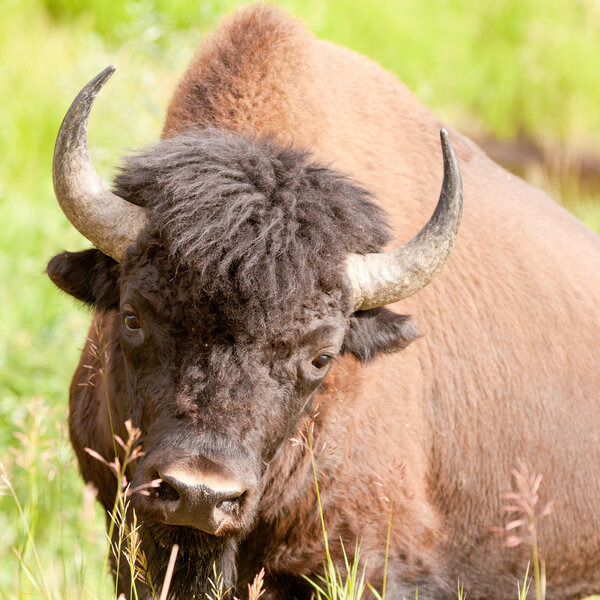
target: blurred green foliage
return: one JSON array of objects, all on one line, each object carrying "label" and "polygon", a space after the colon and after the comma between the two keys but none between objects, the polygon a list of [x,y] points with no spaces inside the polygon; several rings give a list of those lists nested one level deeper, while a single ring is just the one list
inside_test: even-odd
[{"label": "blurred green foliage", "polygon": [[[108,180],[120,154],[158,138],[165,108],[176,81],[201,38],[227,12],[244,3],[232,0],[4,0],[0,7],[0,218],[0,459],[22,503],[25,520],[20,520],[10,495],[0,496],[0,598],[41,597],[22,566],[33,559],[31,543],[26,542],[24,521],[32,528],[47,584],[55,598],[99,597],[103,585],[109,598],[110,582],[102,584],[102,515],[82,518],[86,507],[65,432],[67,387],[89,319],[88,313],[54,289],[43,273],[47,259],[62,249],[77,250],[88,245],[66,221],[53,198],[50,171],[54,138],[66,108],[83,84],[111,62],[121,65],[91,117],[90,142],[96,167]],[[545,145],[562,142],[568,150],[584,147],[600,153],[600,79],[597,72],[600,53],[600,5],[594,0],[506,0],[484,4],[469,0],[283,0],[279,3],[302,18],[317,35],[352,48],[390,68],[445,120],[474,134],[512,137],[524,132]],[[543,171],[531,174],[537,184],[552,190],[595,230],[600,230],[599,192],[584,191],[576,181],[552,181]],[[26,559],[20,563],[9,550],[18,547]]]},{"label": "blurred green foliage", "polygon": [[597,2],[516,0],[487,3],[469,1],[431,0],[424,2],[405,0],[376,0],[368,2],[329,1],[326,8],[317,0],[292,2],[294,11],[306,17],[311,27],[318,35],[355,49],[373,58],[394,72],[415,91],[421,100],[454,121],[458,119],[472,122],[500,137],[514,136],[521,130],[538,136],[572,140],[582,137],[592,139],[597,143],[600,137],[600,113],[595,109],[600,98],[600,79],[597,75],[597,58],[600,47],[600,6]]},{"label": "blurred green foliage", "polygon": [[[108,2],[81,0],[42,0],[38,3],[45,8],[56,23],[71,26],[84,24],[89,29],[99,34],[109,43],[117,43],[125,36],[129,36],[133,33],[143,33],[149,28],[159,28],[163,33],[209,26],[214,23],[226,12],[243,3],[230,0],[183,0],[179,1],[165,0],[126,0],[122,2]],[[146,35],[153,36],[152,32]]]},{"label": "blurred green foliage", "polygon": [[[411,0],[327,0],[280,0],[280,4],[305,20],[316,34],[366,54],[393,71],[414,90],[425,103],[444,108],[448,115],[473,119],[497,136],[512,136],[521,131],[562,139],[573,140],[582,137],[597,142],[600,135],[600,113],[596,110],[600,99],[600,80],[595,59],[600,48],[600,5],[594,0],[509,0],[488,4],[468,0],[415,2]],[[204,30],[214,25],[223,14],[245,3],[238,0],[125,0],[121,2],[77,0],[23,0],[16,5],[21,9],[44,10],[52,25],[69,30],[74,28],[99,35],[109,48],[134,39],[141,43],[152,43],[166,50],[174,33]]]}]

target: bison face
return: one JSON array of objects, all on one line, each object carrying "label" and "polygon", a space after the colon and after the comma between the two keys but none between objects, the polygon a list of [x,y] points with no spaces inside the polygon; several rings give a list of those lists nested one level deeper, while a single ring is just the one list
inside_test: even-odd
[{"label": "bison face", "polygon": [[[252,527],[260,513],[260,483],[271,462],[311,407],[311,400],[336,356],[348,353],[361,360],[405,347],[417,335],[409,319],[380,307],[412,295],[430,282],[447,259],[458,230],[462,208],[460,174],[446,132],[442,132],[444,180],[438,205],[430,221],[413,240],[385,255],[380,252],[391,238],[382,213],[366,192],[342,175],[312,161],[309,153],[216,129],[191,129],[125,161],[112,193],[95,172],[87,150],[86,127],[93,100],[114,70],[111,66],[87,84],[70,107],[58,134],[53,163],[53,182],[58,201],[70,220],[98,249],[58,255],[50,261],[47,273],[61,289],[108,315],[100,329],[109,350],[106,391],[79,387],[81,372],[75,374],[70,401],[79,419],[70,418],[71,434],[95,448],[112,448],[111,432],[96,423],[97,408],[108,401],[120,421],[129,418],[141,429],[145,454],[132,473],[134,489],[148,492],[135,494],[132,501],[144,523],[140,533],[153,580],[162,580],[171,543],[181,547],[171,591],[177,597],[204,597],[213,566],[223,574],[226,587],[235,585],[236,544]],[[88,466],[85,475],[97,485],[106,480]],[[75,445],[82,467],[87,460],[78,441]],[[101,499],[110,510],[110,493]]]},{"label": "bison face", "polygon": [[[48,270],[55,282],[82,298],[87,287],[102,291],[98,298],[104,301],[113,296],[120,305],[109,310],[111,316],[104,332],[112,336],[108,394],[122,418],[129,417],[143,431],[142,444],[145,453],[133,474],[132,488],[148,491],[132,495],[132,504],[144,526],[142,533],[153,579],[160,582],[172,544],[178,543],[180,550],[173,587],[180,597],[203,596],[214,564],[229,588],[235,584],[235,560],[238,541],[250,530],[260,513],[260,483],[272,460],[296,430],[303,417],[312,413],[311,400],[337,357],[349,352],[368,357],[384,346],[389,350],[406,345],[415,334],[409,320],[385,311],[368,311],[361,317],[349,314],[347,293],[342,289],[327,292],[317,289],[295,301],[282,299],[280,308],[271,303],[263,313],[250,301],[244,313],[237,296],[228,300],[205,293],[211,282],[202,280],[196,269],[186,268],[155,241],[145,239],[118,267],[93,252],[60,255],[52,260]],[[105,402],[104,393],[98,393],[97,402]],[[98,440],[98,447],[105,446],[108,440]],[[149,485],[159,478],[159,488]]]},{"label": "bison face", "polygon": [[145,249],[124,262],[120,297],[119,336],[128,394],[129,413],[142,430],[145,455],[138,467],[133,483],[134,488],[143,488],[156,479],[161,479],[160,487],[150,490],[150,495],[137,495],[134,504],[147,522],[194,529],[215,536],[239,536],[251,526],[256,513],[260,478],[283,441],[293,434],[300,420],[310,409],[311,397],[327,373],[332,360],[342,349],[346,321],[343,313],[332,299],[318,307],[302,306],[283,329],[268,323],[265,331],[251,330],[240,319],[232,322],[224,308],[202,293],[203,286],[188,273],[180,273],[164,252],[157,252],[150,260]]},{"label": "bison face", "polygon": [[[131,418],[142,430],[145,453],[133,475],[133,489],[147,489],[153,480],[161,484],[134,496],[133,503],[147,526],[141,531],[151,567],[159,576],[166,563],[164,548],[176,541],[182,548],[175,578],[181,597],[202,597],[213,563],[224,573],[227,586],[235,580],[235,542],[250,530],[260,512],[259,484],[272,459],[311,408],[311,400],[336,356],[349,353],[361,360],[405,347],[417,335],[409,319],[380,307],[417,292],[433,278],[448,257],[458,229],[462,207],[460,175],[446,132],[442,132],[444,183],[434,216],[411,242],[387,254],[380,254],[390,235],[382,213],[367,193],[344,176],[311,160],[310,154],[263,139],[252,139],[216,129],[189,130],[126,160],[116,181],[116,194],[105,187],[92,167],[86,143],[86,124],[93,100],[114,69],[110,67],[85,86],[73,103],[61,127],[55,148],[53,176],[56,195],[68,218],[99,250],[60,254],[49,261],[48,274],[61,289],[111,316],[102,331],[110,349],[107,392],[121,419]],[[71,422],[71,431],[83,426],[89,432],[92,425]],[[111,440],[98,439],[96,445],[111,448]],[[93,391],[95,406],[107,399]],[[71,404],[79,402],[76,385]]]},{"label": "bison face", "polygon": [[[311,399],[337,356],[349,353],[362,360],[406,346],[416,335],[409,319],[381,308],[354,313],[352,291],[346,273],[346,255],[378,251],[389,237],[380,210],[372,203],[367,193],[334,171],[311,162],[307,153],[214,130],[204,130],[165,140],[151,150],[127,160],[115,184],[120,197],[149,211],[146,227],[119,263],[97,250],[60,254],[49,262],[48,274],[59,287],[101,311],[109,311],[119,325],[105,328],[113,352],[108,391],[124,419],[129,417],[142,429],[144,454],[136,469],[131,486],[143,489],[158,478],[161,484],[133,497],[132,503],[145,524],[144,532],[162,559],[166,548],[177,541],[197,577],[193,581],[203,581],[213,562],[233,581],[235,548],[260,514],[259,482],[275,456],[311,409]],[[180,579],[194,586],[187,574]]]}]

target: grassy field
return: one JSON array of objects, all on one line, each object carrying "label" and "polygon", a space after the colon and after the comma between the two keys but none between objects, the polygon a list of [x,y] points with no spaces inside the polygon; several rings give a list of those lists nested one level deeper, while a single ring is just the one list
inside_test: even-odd
[{"label": "grassy field", "polygon": [[[77,250],[88,246],[66,221],[53,198],[50,171],[54,139],[65,110],[81,85],[111,62],[119,65],[119,73],[110,84],[110,100],[100,102],[91,117],[90,138],[95,164],[102,175],[110,180],[112,166],[127,150],[156,140],[170,92],[198,43],[224,13],[242,3],[231,0],[182,1],[156,0],[4,0],[0,9],[0,215],[0,462],[15,491],[5,488],[0,499],[0,598],[113,598],[111,580],[101,571],[106,547],[103,537],[103,516],[82,488],[65,433],[67,387],[90,315],[52,287],[43,273],[47,259],[62,249]],[[493,4],[438,0],[422,3],[405,0],[287,0],[280,3],[305,20],[314,33],[367,54],[398,75],[447,122],[477,136],[510,140],[527,133],[542,148],[560,148],[565,156],[600,155],[600,80],[596,63],[600,54],[600,4],[592,0],[504,0]],[[557,177],[541,164],[526,171],[534,183],[547,189],[595,230],[600,231],[600,187],[586,186],[573,176]]]}]

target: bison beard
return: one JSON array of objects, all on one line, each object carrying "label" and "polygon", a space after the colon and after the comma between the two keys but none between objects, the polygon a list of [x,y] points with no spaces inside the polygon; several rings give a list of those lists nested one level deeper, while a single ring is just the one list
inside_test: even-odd
[{"label": "bison beard", "polygon": [[169,588],[169,598],[206,598],[211,590],[211,582],[215,582],[215,574],[222,574],[223,590],[233,590],[237,579],[236,560],[238,541],[232,538],[221,538],[199,531],[186,528],[148,525],[146,530],[155,554],[148,557],[148,570],[153,582],[163,582],[165,575],[172,545],[176,543],[179,547],[172,579]]}]

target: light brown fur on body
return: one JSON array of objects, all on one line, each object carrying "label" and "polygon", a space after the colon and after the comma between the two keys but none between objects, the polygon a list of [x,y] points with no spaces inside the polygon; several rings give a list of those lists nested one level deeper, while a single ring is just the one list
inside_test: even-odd
[{"label": "light brown fur on body", "polygon": [[[600,591],[600,469],[596,451],[600,429],[600,374],[597,345],[600,334],[600,239],[543,194],[494,164],[471,141],[451,130],[464,182],[464,218],[455,251],[433,284],[395,308],[415,317],[423,336],[400,354],[386,355],[363,367],[350,357],[337,362],[319,396],[314,442],[326,523],[337,562],[341,564],[340,535],[349,551],[358,539],[370,582],[381,584],[389,508],[376,484],[379,476],[395,499],[387,594],[395,600],[419,585],[419,597],[454,598],[457,578],[464,583],[468,598],[512,599],[530,557],[528,549],[505,549],[489,529],[502,521],[501,494],[511,488],[511,469],[522,463],[544,476],[541,501],[555,500],[555,512],[540,525],[540,552],[546,563],[549,597],[573,598]],[[254,135],[274,135],[278,140],[310,149],[317,158],[348,174],[376,196],[389,215],[398,244],[410,239],[427,220],[439,191],[443,171],[438,136],[441,125],[396,78],[367,59],[316,38],[279,9],[257,5],[236,13],[199,49],[168,110],[163,136],[170,137],[190,127],[210,125]],[[320,573],[324,553],[309,456],[290,441],[269,469],[263,489],[259,524],[239,551],[240,591],[263,565],[267,571],[267,599],[306,594],[299,575]],[[99,427],[84,431],[81,424],[102,405],[100,389],[76,385],[87,378],[85,351],[72,388],[71,433],[80,461],[83,445],[98,447]],[[86,480],[98,478],[98,467],[90,463],[81,467]],[[103,443],[111,442],[105,425]]]}]

